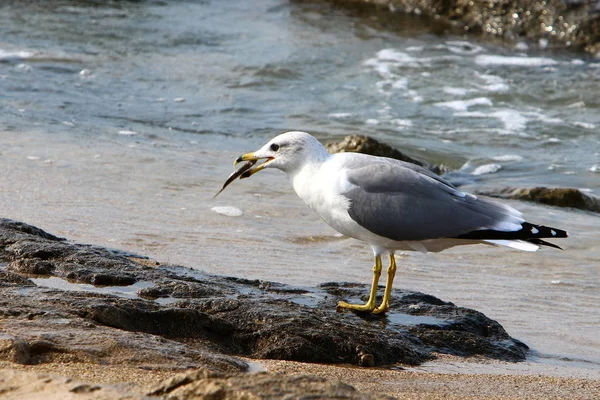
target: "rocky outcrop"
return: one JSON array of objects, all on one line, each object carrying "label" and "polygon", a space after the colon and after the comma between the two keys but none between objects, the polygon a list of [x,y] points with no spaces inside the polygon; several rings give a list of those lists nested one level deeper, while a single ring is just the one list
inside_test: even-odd
[{"label": "rocky outcrop", "polygon": [[333,2],[347,6],[374,6],[380,9],[411,14],[433,18],[438,26],[443,23],[459,32],[468,32],[501,38],[512,41],[523,39],[537,41],[541,39],[546,40],[552,45],[568,47],[596,54],[600,51],[600,3],[595,0],[495,0],[491,1],[477,0],[453,0],[449,1],[439,0],[333,0]]},{"label": "rocky outcrop", "polygon": [[574,188],[557,188],[535,187],[533,188],[507,188],[497,191],[487,191],[477,193],[489,196],[510,199],[514,199],[534,202],[553,206],[574,208],[587,211],[600,212],[600,198],[593,195]]},{"label": "rocky outcrop", "polygon": [[478,355],[509,361],[524,360],[528,347],[509,336],[499,324],[476,311],[459,307],[426,294],[401,290],[395,290],[390,312],[382,316],[335,311],[340,299],[359,301],[368,293],[366,285],[330,283],[308,290],[271,282],[214,276],[195,270],[171,266],[161,266],[149,260],[112,250],[68,242],[28,225],[0,219],[0,324],[3,334],[0,338],[0,359],[20,364],[39,364],[58,360],[78,362],[126,365],[177,370],[199,368],[224,373],[244,371],[247,364],[235,357],[242,356],[323,363],[346,363],[367,366],[389,365],[399,363],[415,365],[442,353],[464,356]]}]

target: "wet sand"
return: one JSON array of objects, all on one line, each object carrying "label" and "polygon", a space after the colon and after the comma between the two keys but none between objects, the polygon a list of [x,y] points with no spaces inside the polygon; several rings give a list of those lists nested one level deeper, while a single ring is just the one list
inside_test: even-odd
[{"label": "wet sand", "polygon": [[[523,370],[523,375],[488,373],[446,373],[424,372],[411,368],[404,370],[376,369],[378,370],[351,367],[329,366],[269,360],[260,361],[271,372],[290,374],[299,374],[306,373],[343,381],[350,384],[359,390],[385,393],[401,399],[555,399],[597,399],[600,394],[600,380],[566,377],[547,376],[536,374],[528,374]],[[465,360],[446,356],[440,366],[447,364],[462,364]],[[484,362],[483,365],[492,364],[497,362]]]},{"label": "wet sand", "polygon": [[[340,381],[350,385],[361,391],[389,394],[399,399],[534,399],[597,399],[600,394],[600,379],[594,379],[541,375],[534,368],[532,373],[527,372],[527,363],[522,363],[518,373],[505,374],[495,373],[444,373],[421,371],[417,368],[397,369],[371,369],[348,366],[320,365],[277,360],[261,360],[257,362],[268,372],[289,375],[314,375],[334,381]],[[75,363],[52,363],[33,366],[25,366],[1,362],[0,369],[10,369],[24,371],[45,373],[56,376],[68,376],[75,380],[93,384],[126,384],[127,393],[133,395],[142,395],[160,382],[173,376],[173,371],[154,370],[150,371],[132,367],[106,366]],[[438,363],[439,367],[463,365],[468,369],[470,363],[455,357],[444,356]],[[479,361],[474,364],[481,366],[484,372],[488,366],[500,363],[485,361]],[[30,392],[33,397],[43,394]],[[257,360],[248,360],[256,365]]]}]

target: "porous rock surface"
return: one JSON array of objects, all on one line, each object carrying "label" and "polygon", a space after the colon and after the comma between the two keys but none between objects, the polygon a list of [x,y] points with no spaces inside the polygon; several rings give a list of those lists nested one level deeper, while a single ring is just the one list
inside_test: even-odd
[{"label": "porous rock surface", "polygon": [[438,26],[444,24],[458,32],[473,33],[495,38],[500,38],[510,41],[527,40],[536,42],[542,40],[547,41],[551,46],[578,49],[597,55],[600,51],[600,2],[596,0],[330,0],[335,3],[350,7],[371,7],[396,13],[410,14],[427,17]]}]

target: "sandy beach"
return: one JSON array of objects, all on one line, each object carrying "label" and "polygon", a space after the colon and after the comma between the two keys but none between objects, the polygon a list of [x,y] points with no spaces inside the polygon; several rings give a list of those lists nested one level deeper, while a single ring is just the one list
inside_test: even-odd
[{"label": "sandy beach", "polygon": [[[323,365],[274,360],[247,360],[257,367],[257,363],[269,373],[289,375],[315,375],[333,381],[340,381],[350,385],[362,392],[383,393],[399,399],[412,400],[461,399],[509,399],[513,400],[530,399],[559,399],[588,400],[597,399],[600,394],[600,380],[592,379],[545,375],[541,374],[533,367],[534,372],[528,374],[526,364],[521,366],[518,373],[437,373],[410,368],[406,369],[372,369],[349,366]],[[35,366],[17,366],[2,361],[0,368],[26,372],[31,372],[70,377],[74,380],[90,384],[127,385],[120,391],[133,395],[143,395],[161,382],[173,376],[173,371],[156,370],[150,371],[132,367],[107,366],[72,363],[53,363]],[[30,380],[22,388],[22,392],[13,392],[7,397],[16,399],[19,393],[28,396],[20,398],[59,398],[65,392],[53,385],[36,384]],[[439,367],[463,365],[468,368],[469,363],[455,357],[444,356],[442,361],[437,361]],[[501,369],[505,363],[479,361],[478,365],[482,366],[484,370],[494,364]],[[6,388],[8,382],[0,383],[0,387]]]}]

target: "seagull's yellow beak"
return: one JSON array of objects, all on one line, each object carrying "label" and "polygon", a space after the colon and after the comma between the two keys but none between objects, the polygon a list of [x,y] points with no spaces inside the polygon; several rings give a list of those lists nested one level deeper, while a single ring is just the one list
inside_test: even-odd
[{"label": "seagull's yellow beak", "polygon": [[255,156],[255,153],[246,153],[237,158],[234,162],[234,166],[243,161],[247,161],[256,162],[262,159],[266,159],[265,163],[260,164],[253,168],[249,169],[243,173],[240,177],[240,179],[248,178],[249,177],[263,169],[264,169],[267,164],[275,158],[271,157],[259,157]]}]

